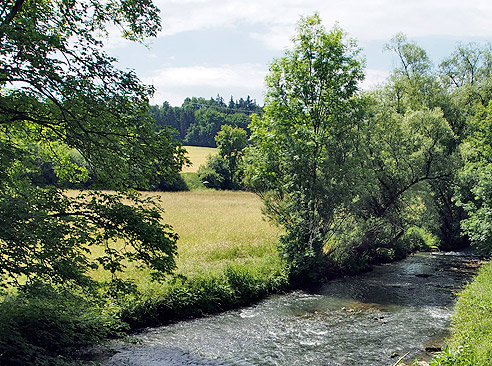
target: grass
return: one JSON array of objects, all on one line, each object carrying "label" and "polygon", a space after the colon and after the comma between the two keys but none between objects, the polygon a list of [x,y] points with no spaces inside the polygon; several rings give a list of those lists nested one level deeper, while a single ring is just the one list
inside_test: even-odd
[{"label": "grass", "polygon": [[[281,269],[281,263],[278,257],[276,246],[281,230],[265,221],[261,212],[262,202],[257,196],[249,192],[233,191],[218,191],[206,189],[180,192],[145,193],[158,196],[160,206],[165,210],[163,221],[173,226],[173,230],[179,234],[177,264],[178,268],[176,273],[192,279],[200,277],[221,276],[229,266],[240,266],[249,272],[261,276],[267,276]],[[150,283],[147,273],[135,269],[130,263],[124,277],[135,279],[139,289],[157,296],[166,291],[167,284]],[[103,279],[108,275],[97,271],[92,274],[96,279]]]},{"label": "grass", "polygon": [[275,248],[281,231],[264,220],[261,213],[262,201],[252,193],[242,192],[206,190],[158,193],[160,205],[165,209],[164,222],[171,224],[180,237],[178,243],[177,274],[164,283],[149,282],[146,275],[129,267],[126,275],[134,279],[142,294],[138,298],[130,299],[122,306],[121,319],[134,328],[161,324],[167,321],[213,313],[226,310],[251,303],[273,292],[285,289],[288,285],[283,266]]},{"label": "grass", "polygon": [[[47,365],[72,366],[80,364],[71,359],[75,350],[102,342],[108,338],[120,335],[131,329],[162,324],[170,321],[214,313],[250,304],[269,294],[288,288],[288,281],[276,251],[276,246],[280,230],[263,220],[261,212],[262,202],[256,195],[245,192],[217,191],[208,189],[183,192],[148,193],[143,195],[158,196],[158,202],[165,211],[163,221],[172,225],[180,237],[178,244],[177,275],[162,283],[151,282],[148,273],[140,271],[129,264],[125,276],[135,280],[140,292],[109,299],[105,296],[100,298],[85,294],[72,294],[63,289],[46,286],[31,289],[27,294],[13,294],[3,299],[0,306],[0,365]],[[108,279],[108,274],[99,269],[91,274],[98,281]],[[78,191],[68,191],[67,195],[76,196]],[[102,251],[102,247],[90,249]]]},{"label": "grass", "polygon": [[280,231],[264,220],[261,213],[262,201],[252,193],[241,192],[204,190],[198,191],[167,193],[160,193],[160,202],[165,211],[164,221],[171,224],[180,237],[178,245],[178,272],[187,276],[191,276],[206,272],[222,272],[229,264],[258,265],[262,263],[266,265],[277,256],[275,247]]},{"label": "grass", "polygon": [[180,173],[182,178],[185,183],[188,190],[206,190],[208,189],[202,182],[197,173],[191,172],[183,172],[185,173]]},{"label": "grass", "polygon": [[207,156],[217,154],[217,148],[204,147],[190,146],[184,146],[188,152],[189,157],[192,162],[192,166],[188,167],[184,167],[182,170],[183,173],[196,173],[200,165],[205,164]]},{"label": "grass", "polygon": [[431,361],[431,365],[440,366],[472,366],[488,366],[492,365],[492,261],[483,265],[479,273],[472,282],[467,285],[459,295],[455,310],[453,317],[453,332],[447,349],[433,360]]}]

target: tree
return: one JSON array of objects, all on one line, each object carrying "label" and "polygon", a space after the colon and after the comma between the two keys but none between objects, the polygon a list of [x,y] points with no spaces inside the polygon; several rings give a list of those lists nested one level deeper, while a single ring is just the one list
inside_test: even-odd
[{"label": "tree", "polygon": [[453,101],[461,113],[461,119],[459,139],[460,143],[459,149],[462,159],[462,164],[457,174],[455,199],[460,207],[465,210],[466,214],[460,221],[462,230],[468,237],[473,247],[482,253],[488,254],[492,252],[490,219],[491,211],[491,200],[490,179],[492,158],[490,153],[491,143],[491,114],[490,101],[492,97],[492,46],[488,44],[481,46],[477,44],[460,44],[452,54],[440,64],[440,72],[443,84],[449,92]]},{"label": "tree", "polygon": [[211,109],[201,109],[195,112],[195,123],[190,126],[186,135],[185,142],[190,145],[211,147],[215,147],[215,142],[214,138],[220,128],[225,122],[226,115],[224,113]]},{"label": "tree", "polygon": [[237,187],[240,181],[238,178],[238,166],[242,158],[245,149],[248,143],[248,139],[246,131],[244,129],[237,127],[232,127],[228,125],[223,125],[215,137],[216,142],[219,154],[221,156],[225,159],[227,163],[229,179],[231,183],[232,187]]},{"label": "tree", "polygon": [[333,228],[337,208],[350,197],[350,186],[348,182],[353,164],[351,157],[347,152],[351,149],[351,134],[356,123],[358,110],[358,82],[363,79],[362,62],[358,55],[359,51],[354,41],[346,41],[343,31],[336,26],[330,31],[325,31],[319,15],[300,19],[293,49],[271,64],[270,73],[267,77],[267,93],[265,114],[262,118],[254,117],[251,125],[253,145],[249,152],[246,174],[248,184],[264,199],[266,212],[270,218],[285,228],[286,232],[281,239],[281,251],[287,261],[292,279],[299,282],[316,280],[325,269],[323,248]]},{"label": "tree", "polygon": [[384,102],[375,100],[372,105],[367,105],[367,116],[359,122],[355,153],[358,158],[359,176],[354,183],[354,199],[346,208],[349,212],[345,214],[353,221],[341,227],[340,232],[352,232],[352,239],[348,240],[348,235],[337,235],[338,246],[334,246],[335,252],[347,247],[354,258],[352,263],[357,264],[357,259],[363,258],[367,261],[383,261],[405,256],[409,252],[416,249],[413,244],[404,240],[410,228],[415,227],[432,231],[438,226],[433,207],[433,195],[429,184],[438,181],[445,180],[452,176],[450,155],[447,147],[455,137],[440,109],[429,110],[425,108],[415,111],[408,111],[403,115],[386,106]]},{"label": "tree", "polygon": [[469,121],[470,134],[461,145],[460,149],[465,161],[465,163],[459,174],[460,182],[459,188],[456,196],[459,205],[465,209],[467,216],[461,223],[463,231],[469,236],[472,245],[479,253],[488,255],[492,254],[492,173],[492,104],[489,103],[487,107],[478,107],[476,115]]},{"label": "tree", "polygon": [[[115,284],[117,273],[123,269],[125,260],[136,261],[152,269],[158,278],[174,268],[177,236],[169,226],[160,223],[160,211],[148,200],[143,200],[136,195],[92,193],[73,197],[51,186],[40,188],[33,184],[32,176],[36,174],[36,166],[32,164],[31,151],[38,151],[52,157],[58,177],[73,181],[86,179],[86,170],[68,159],[66,152],[74,149],[80,153],[102,186],[109,181],[113,187],[145,186],[155,174],[172,177],[179,171],[185,160],[183,147],[172,138],[170,130],[165,127],[157,129],[148,114],[148,99],[154,89],[142,84],[132,71],[123,72],[113,66],[115,60],[103,52],[100,34],[105,35],[107,25],[116,25],[127,39],[142,42],[146,36],[155,36],[160,27],[159,11],[149,0],[112,1],[5,0],[0,7],[0,193],[0,249],[1,253],[0,274],[2,283],[13,282],[18,285],[39,281],[68,285],[85,286],[89,283],[88,270],[99,265],[111,272]],[[93,259],[89,254],[94,245],[102,245],[105,254]],[[123,244],[114,245],[116,240],[122,240]]]},{"label": "tree", "polygon": [[242,175],[239,167],[242,161],[244,150],[248,144],[248,139],[246,131],[244,129],[227,125],[222,125],[220,130],[215,137],[215,139],[218,149],[218,154],[214,156],[208,156],[205,166],[200,166],[198,173],[202,181],[207,181],[209,187],[223,189],[239,189],[241,185]]},{"label": "tree", "polygon": [[454,134],[454,138],[438,139],[434,141],[443,149],[445,162],[433,161],[434,169],[441,165],[441,172],[437,175],[438,179],[425,179],[431,194],[426,206],[435,211],[434,219],[426,221],[437,223],[429,226],[435,235],[439,237],[442,249],[454,249],[466,246],[468,242],[461,232],[459,223],[464,217],[464,212],[462,208],[456,206],[453,196],[456,188],[456,173],[460,168],[462,164],[458,151],[458,147],[465,134],[465,117],[462,109],[450,92],[447,82],[443,85],[441,76],[435,71],[425,51],[415,43],[408,41],[404,35],[398,33],[385,48],[394,52],[400,57],[400,66],[395,69],[381,95],[381,102],[392,107],[395,111],[403,116],[418,111],[441,111],[444,118]]},{"label": "tree", "polygon": [[477,102],[485,106],[487,105],[492,96],[492,45],[488,44],[482,47],[473,43],[468,44],[460,44],[450,57],[446,59],[440,64],[440,68],[443,84],[455,93],[455,97],[463,108],[473,108]]}]

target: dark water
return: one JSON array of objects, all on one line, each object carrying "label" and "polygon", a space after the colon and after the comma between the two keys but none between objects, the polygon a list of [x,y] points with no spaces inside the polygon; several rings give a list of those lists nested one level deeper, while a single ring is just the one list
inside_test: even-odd
[{"label": "dark water", "polygon": [[327,366],[344,365],[393,365],[401,354],[409,353],[405,360],[411,360],[423,354],[425,347],[446,336],[456,292],[472,275],[476,260],[461,253],[442,254],[417,254],[397,263],[378,266],[371,272],[360,276],[343,278],[330,282],[314,294],[298,291],[283,295],[273,296],[254,306],[214,316],[146,330],[137,335],[142,344],[136,345],[116,345],[117,353],[103,364],[107,366],[141,366],[226,365],[230,366],[277,365],[286,366],[323,365]]}]

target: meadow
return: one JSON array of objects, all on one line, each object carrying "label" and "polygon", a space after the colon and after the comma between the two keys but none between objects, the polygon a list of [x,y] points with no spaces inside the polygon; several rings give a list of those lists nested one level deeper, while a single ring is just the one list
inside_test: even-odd
[{"label": "meadow", "polygon": [[[185,146],[193,165],[182,170],[182,176],[190,187],[190,191],[178,192],[146,192],[142,195],[156,197],[159,205],[164,211],[162,222],[170,224],[179,236],[176,274],[191,279],[199,277],[221,276],[229,266],[239,266],[249,272],[262,277],[281,270],[281,263],[277,251],[277,244],[281,230],[267,221],[262,214],[263,204],[258,196],[250,192],[236,191],[219,191],[205,188],[199,181],[196,171],[200,165],[205,163],[207,155],[218,153],[216,148]],[[132,278],[141,290],[157,295],[165,291],[168,284],[153,283],[148,280],[149,276],[146,272],[139,272],[129,263],[124,278]],[[92,274],[95,278],[103,279],[105,274],[97,271]],[[102,249],[96,249],[98,255]]]},{"label": "meadow", "polygon": [[185,173],[196,173],[200,165],[205,164],[208,155],[213,155],[217,154],[217,148],[204,147],[192,146],[183,146],[188,151],[188,155],[191,161],[192,161],[192,165],[187,167],[183,167],[182,172]]},{"label": "meadow", "polygon": [[277,252],[277,244],[281,230],[265,221],[261,212],[262,202],[256,195],[247,192],[219,191],[203,189],[184,192],[145,193],[158,196],[158,204],[164,209],[163,222],[170,224],[179,235],[177,263],[177,271],[164,282],[150,282],[148,274],[136,270],[129,265],[125,275],[134,280],[140,290],[137,298],[127,298],[121,305],[121,319],[133,328],[156,325],[168,321],[218,312],[248,304],[258,300],[271,293],[280,291],[288,287],[288,281],[280,258]]},{"label": "meadow", "polygon": [[[261,212],[262,202],[255,194],[247,192],[219,191],[205,189],[182,192],[162,192],[145,194],[158,197],[158,203],[164,211],[163,222],[172,225],[174,231],[179,234],[177,264],[177,274],[190,278],[214,276],[220,276],[229,266],[240,266],[250,272],[261,276],[279,270],[281,266],[276,247],[281,230],[265,220]],[[138,272],[130,265],[127,272],[127,276],[134,279],[141,290],[150,291],[154,293],[160,293],[165,286],[161,284],[150,282],[145,272]]]}]

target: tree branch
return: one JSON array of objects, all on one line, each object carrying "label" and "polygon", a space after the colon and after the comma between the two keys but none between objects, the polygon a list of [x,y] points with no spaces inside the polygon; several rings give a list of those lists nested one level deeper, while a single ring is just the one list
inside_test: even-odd
[{"label": "tree branch", "polygon": [[16,0],[16,1],[10,12],[11,13],[8,13],[4,20],[0,25],[0,38],[2,37],[5,32],[4,30],[13,20],[22,7],[25,0]]}]

